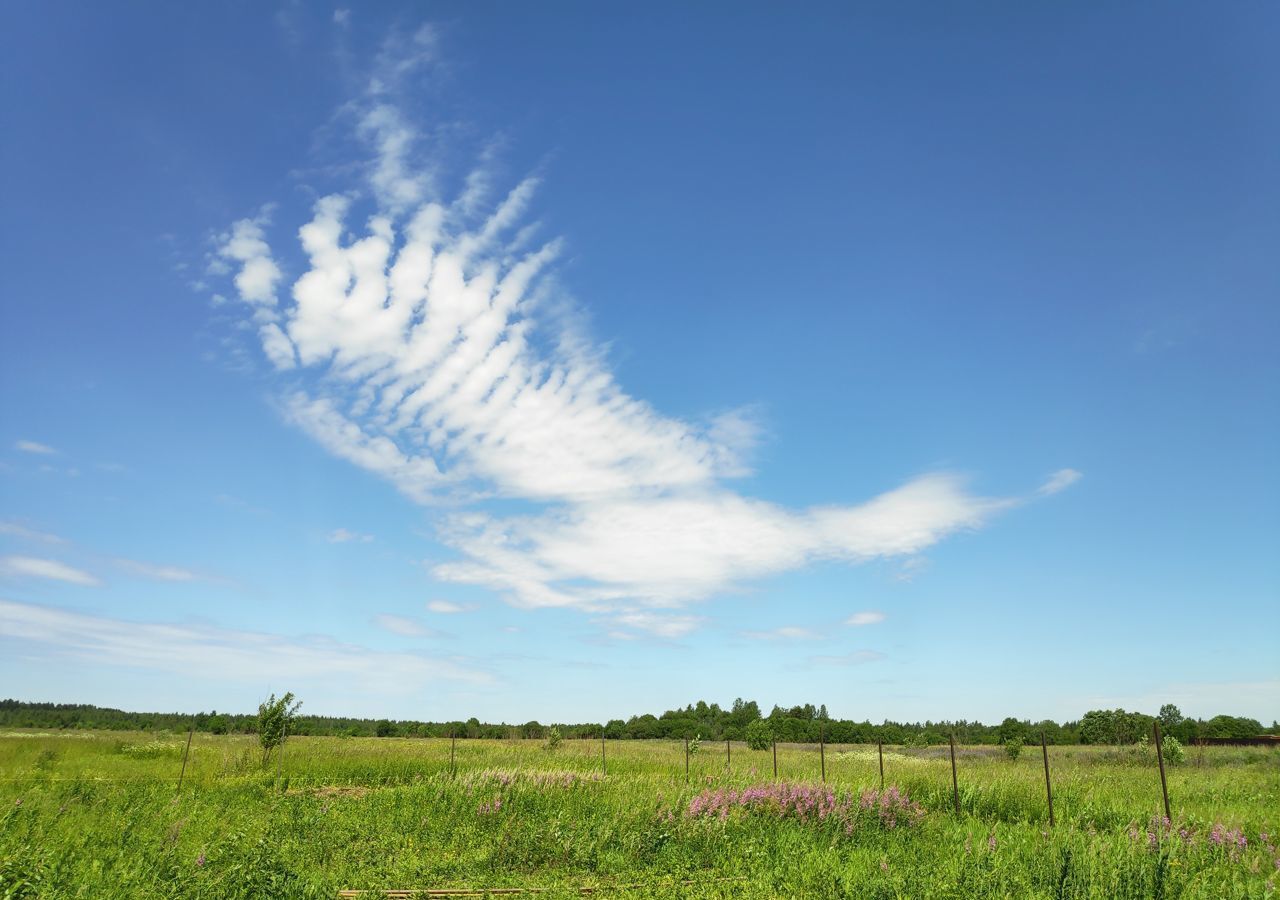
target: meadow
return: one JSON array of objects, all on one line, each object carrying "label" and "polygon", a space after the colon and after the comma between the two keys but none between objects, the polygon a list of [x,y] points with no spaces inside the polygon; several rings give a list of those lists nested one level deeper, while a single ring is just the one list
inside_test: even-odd
[{"label": "meadow", "polygon": [[0,897],[337,897],[340,890],[533,888],[548,897],[577,897],[585,887],[610,897],[1272,897],[1280,877],[1280,751],[1274,748],[1190,747],[1185,761],[1167,770],[1173,822],[1164,822],[1159,775],[1149,748],[1049,747],[1056,825],[1049,826],[1040,748],[1028,746],[1016,761],[994,747],[957,747],[960,813],[954,813],[948,748],[885,748],[885,791],[875,746],[826,746],[826,784],[814,745],[778,745],[778,779],[774,781],[772,752],[703,742],[686,767],[683,742],[609,741],[602,766],[600,741],[565,740],[552,750],[534,740],[458,740],[452,765],[449,739],[293,737],[266,768],[254,737],[196,734],[179,791],[185,733],[8,731],[0,734]]}]

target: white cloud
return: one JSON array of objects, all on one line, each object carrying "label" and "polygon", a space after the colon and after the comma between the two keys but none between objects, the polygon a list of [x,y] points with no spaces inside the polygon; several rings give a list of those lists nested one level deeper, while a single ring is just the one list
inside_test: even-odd
[{"label": "white cloud", "polygon": [[150,564],[133,560],[120,558],[115,560],[116,564],[121,568],[131,573],[148,579],[167,582],[188,582],[198,580],[200,576],[194,572],[180,567]]},{"label": "white cloud", "polygon": [[368,543],[372,542],[374,539],[372,535],[349,531],[347,528],[338,528],[329,534],[327,540],[331,543],[345,543],[349,542]]},{"label": "white cloud", "polygon": [[351,10],[344,8],[334,9],[333,18],[333,23],[344,27],[348,25],[351,17]]},{"label": "white cloud", "polygon": [[884,621],[886,617],[884,613],[879,611],[862,611],[855,613],[845,620],[846,625],[858,627],[872,625],[880,623]]},{"label": "white cloud", "polygon": [[469,611],[472,607],[459,604],[445,600],[433,600],[426,603],[426,607],[429,611],[439,614],[457,614]]},{"label": "white cloud", "polygon": [[65,539],[57,535],[27,528],[15,522],[9,521],[0,521],[0,533],[25,540],[51,544],[63,544],[68,543]]},{"label": "white cloud", "polygon": [[699,616],[664,613],[632,609],[619,612],[604,619],[604,624],[611,626],[610,636],[622,639],[629,639],[636,636],[633,632],[641,632],[654,637],[673,640],[683,637],[696,629],[703,619]]},{"label": "white cloud", "polygon": [[59,452],[54,448],[41,443],[29,440],[17,440],[14,445],[15,449],[23,452],[40,455],[54,455]]},{"label": "white cloud", "polygon": [[11,576],[50,579],[83,586],[99,586],[99,580],[90,574],[55,560],[23,556],[8,556],[0,559],[0,573]]},{"label": "white cloud", "polygon": [[1037,493],[1043,496],[1049,496],[1060,492],[1073,484],[1082,477],[1082,473],[1074,469],[1064,468],[1051,474],[1042,486],[1038,489]]},{"label": "white cloud", "polygon": [[260,684],[267,680],[334,679],[369,690],[405,691],[443,680],[487,684],[493,680],[486,672],[466,668],[456,662],[407,653],[385,653],[323,637],[295,637],[219,628],[211,625],[131,622],[0,600],[0,637],[22,641],[29,653],[31,644],[42,645],[50,654],[133,668],[151,669],[183,676],[201,676]]},{"label": "white cloud", "polygon": [[222,259],[240,263],[240,268],[234,277],[234,283],[241,299],[250,304],[272,306],[276,305],[276,286],[283,276],[281,270],[272,257],[270,248],[265,239],[263,227],[268,220],[264,214],[256,218],[239,220],[233,224],[229,232],[220,238],[217,252]]},{"label": "white cloud", "polygon": [[389,614],[378,614],[373,617],[374,624],[386,631],[402,636],[415,637],[437,637],[438,633],[412,618]]},{"label": "white cloud", "polygon": [[[697,627],[699,617],[668,612],[760,578],[827,560],[848,562],[912,557],[950,535],[979,527],[1023,500],[977,497],[956,475],[926,474],[865,501],[792,509],[733,491],[728,481],[746,474],[760,428],[747,409],[722,413],[702,425],[662,414],[618,385],[601,348],[584,334],[551,276],[560,242],[531,243],[528,212],[538,181],[527,178],[494,203],[492,173],[481,165],[453,203],[437,197],[435,169],[420,162],[423,140],[396,100],[398,85],[434,62],[436,36],[429,30],[389,40],[350,119],[369,152],[364,188],[320,198],[297,234],[306,262],[277,314],[262,318],[261,304],[274,299],[279,267],[262,265],[247,275],[249,261],[273,259],[257,219],[236,223],[222,255],[246,264],[235,278],[242,298],[251,303],[268,358],[303,370],[281,402],[284,416],[334,454],[384,478],[417,503],[463,502],[467,508],[442,518],[441,537],[459,556],[432,569],[440,580],[485,586],[523,607],[576,607],[598,616],[613,633],[678,637]],[[521,515],[494,513],[486,500],[522,500],[531,511]],[[362,226],[351,221],[360,195],[373,199]],[[1039,493],[1060,490],[1067,476],[1057,472]]]}]

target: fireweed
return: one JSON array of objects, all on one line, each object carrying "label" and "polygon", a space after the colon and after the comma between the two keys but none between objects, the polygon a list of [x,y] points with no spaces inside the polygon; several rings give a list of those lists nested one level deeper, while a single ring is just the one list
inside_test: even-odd
[{"label": "fireweed", "polygon": [[847,794],[839,794],[826,787],[781,782],[760,784],[740,789],[722,787],[704,790],[691,799],[685,813],[688,818],[717,818],[724,822],[732,815],[759,815],[814,824],[834,824],[850,835],[859,825],[872,823],[888,830],[918,824],[925,815],[923,808],[895,786],[882,791],[867,790],[857,797]]}]

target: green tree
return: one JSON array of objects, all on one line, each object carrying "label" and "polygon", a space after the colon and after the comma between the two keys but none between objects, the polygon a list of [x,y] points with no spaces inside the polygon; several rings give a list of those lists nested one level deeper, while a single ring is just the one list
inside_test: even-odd
[{"label": "green tree", "polygon": [[1174,734],[1182,723],[1183,719],[1181,712],[1177,706],[1171,703],[1162,705],[1157,717],[1163,734],[1169,735]]},{"label": "green tree", "polygon": [[263,765],[268,764],[273,751],[282,745],[287,738],[292,723],[301,704],[301,700],[296,702],[292,692],[287,692],[278,700],[273,693],[267,700],[260,704],[257,723],[259,741],[263,749]]}]

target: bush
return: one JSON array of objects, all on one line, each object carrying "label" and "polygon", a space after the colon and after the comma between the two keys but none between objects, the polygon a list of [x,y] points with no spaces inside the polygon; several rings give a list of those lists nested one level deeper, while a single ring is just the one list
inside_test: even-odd
[{"label": "bush", "polygon": [[558,727],[554,726],[547,730],[547,735],[544,748],[549,751],[553,751],[558,747],[562,740],[562,736]]},{"label": "bush", "polygon": [[1016,761],[1019,757],[1023,747],[1023,740],[1019,737],[1011,737],[1004,742],[1004,751],[1007,757],[1011,761]]},{"label": "bush", "polygon": [[284,743],[301,702],[294,702],[294,696],[290,691],[278,699],[273,694],[259,706],[258,729],[259,741],[263,749],[262,761],[264,766],[269,763],[272,752]]},{"label": "bush", "polygon": [[757,719],[749,724],[746,729],[746,743],[751,750],[764,750],[770,747],[773,739],[772,730],[768,722],[762,719]]},{"label": "bush", "polygon": [[1184,762],[1186,757],[1185,750],[1181,742],[1171,735],[1167,735],[1162,738],[1162,754],[1166,762],[1175,764]]}]

